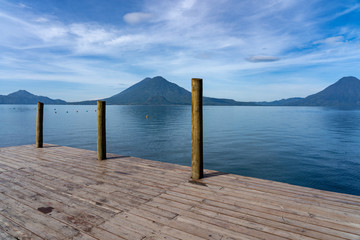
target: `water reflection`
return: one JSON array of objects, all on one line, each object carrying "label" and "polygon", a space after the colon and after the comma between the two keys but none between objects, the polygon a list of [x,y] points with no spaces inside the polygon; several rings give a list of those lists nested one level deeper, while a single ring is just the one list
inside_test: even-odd
[{"label": "water reflection", "polygon": [[360,129],[360,111],[352,110],[347,109],[349,110],[337,110],[329,111],[325,112],[327,113],[324,117],[324,122],[326,125],[329,131],[340,134],[345,134],[348,136],[352,136],[357,133]]},{"label": "water reflection", "polygon": [[[109,106],[108,111],[108,115],[107,128],[109,143],[109,150],[113,152],[122,152],[122,154],[130,155],[145,158],[187,165],[189,164],[189,157],[191,130],[191,114],[189,106]],[[147,114],[150,118],[145,118]]]}]

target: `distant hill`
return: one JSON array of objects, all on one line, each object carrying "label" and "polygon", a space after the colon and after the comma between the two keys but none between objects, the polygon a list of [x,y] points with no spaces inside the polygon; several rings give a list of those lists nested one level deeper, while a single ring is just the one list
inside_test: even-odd
[{"label": "distant hill", "polygon": [[283,99],[270,102],[258,102],[259,105],[266,106],[288,106],[295,103],[296,102],[305,98],[295,97],[293,98]]},{"label": "distant hill", "polygon": [[8,95],[0,95],[0,104],[35,104],[39,101],[44,103],[47,104],[66,104],[66,102],[62,100],[56,99],[56,100],[48,98],[48,97],[34,95],[24,90],[19,90],[19,91],[12,93]]},{"label": "distant hill", "polygon": [[335,83],[331,85],[323,90],[317,93],[295,102],[291,105],[296,106],[334,106],[345,107],[360,106],[360,80],[355,77],[350,76],[348,77],[344,77],[339,80]]},{"label": "distant hill", "polygon": [[[185,89],[175,84],[168,81],[160,76],[152,78],[146,78],[123,91],[111,97],[104,99],[108,104],[129,105],[191,105],[191,93]],[[230,99],[219,99],[215,98],[203,97],[203,105],[256,105],[255,103],[247,102],[238,102],[234,100]],[[97,101],[84,101],[76,104],[95,104]]]},{"label": "distant hill", "polygon": [[266,106],[322,106],[345,107],[349,107],[360,106],[360,80],[355,77],[350,76],[348,77],[344,77],[339,80],[335,83],[329,86],[323,90],[315,94],[307,96],[306,98],[294,98],[284,99],[276,101],[270,102],[258,102],[259,105]]}]

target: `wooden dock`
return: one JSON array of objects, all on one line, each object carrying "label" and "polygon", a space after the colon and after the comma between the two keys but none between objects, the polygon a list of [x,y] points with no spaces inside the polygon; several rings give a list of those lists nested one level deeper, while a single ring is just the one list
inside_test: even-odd
[{"label": "wooden dock", "polygon": [[0,148],[0,239],[102,239],[215,239],[219,240],[232,239],[322,239],[326,240],[343,239],[355,240],[360,238],[360,196],[355,196],[306,188],[282,183],[205,170],[205,178],[198,181],[190,181],[191,168],[173,164],[108,154],[108,160],[98,161],[96,152],[85,150],[45,144],[43,148],[37,148],[33,145]]}]

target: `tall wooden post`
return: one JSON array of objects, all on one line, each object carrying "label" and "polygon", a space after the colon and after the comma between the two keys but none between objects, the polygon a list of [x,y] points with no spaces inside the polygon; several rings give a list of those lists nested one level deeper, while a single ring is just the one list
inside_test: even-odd
[{"label": "tall wooden post", "polygon": [[203,101],[202,79],[194,78],[192,80],[192,179],[196,180],[203,177],[203,108],[202,99]]},{"label": "tall wooden post", "polygon": [[98,160],[102,160],[106,159],[106,129],[105,125],[106,119],[106,110],[105,112],[106,106],[106,102],[104,101],[97,101],[97,154]]},{"label": "tall wooden post", "polygon": [[38,102],[37,105],[37,111],[36,128],[36,147],[38,148],[42,148],[43,146],[43,108],[44,104],[42,102]]}]

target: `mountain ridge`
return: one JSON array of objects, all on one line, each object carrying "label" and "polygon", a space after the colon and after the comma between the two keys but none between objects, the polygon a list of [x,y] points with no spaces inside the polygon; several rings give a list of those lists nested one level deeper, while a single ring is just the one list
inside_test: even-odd
[{"label": "mountain ridge", "polygon": [[[324,106],[347,107],[356,107],[360,106],[360,80],[352,76],[344,77],[317,93],[308,96],[304,98],[297,97],[278,100],[270,102],[239,102],[232,99],[220,98],[203,97],[203,105],[236,106]],[[123,91],[108,98],[103,99],[109,104],[118,105],[191,105],[191,92],[159,76],[152,78],[148,77],[133,85]],[[68,102],[58,99],[52,99],[47,97],[35,95],[24,90],[19,91],[5,95],[0,95],[0,104],[35,104],[39,101],[48,104],[96,104],[96,100],[77,102]]]},{"label": "mountain ridge", "polygon": [[25,90],[18,90],[18,91],[11,93],[7,95],[0,95],[0,104],[35,104],[38,102],[42,102],[46,104],[58,104],[58,105],[67,103],[66,101],[58,99],[52,99],[48,97],[35,95]]}]

